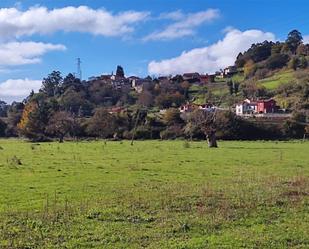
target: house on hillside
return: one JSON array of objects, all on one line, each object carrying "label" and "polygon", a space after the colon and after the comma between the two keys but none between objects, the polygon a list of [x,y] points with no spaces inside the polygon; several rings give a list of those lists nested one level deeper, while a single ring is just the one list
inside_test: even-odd
[{"label": "house on hillside", "polygon": [[220,71],[216,71],[214,75],[215,75],[216,78],[223,78],[223,70],[221,69]]},{"label": "house on hillside", "polygon": [[139,79],[135,79],[131,81],[131,86],[137,93],[141,93],[143,90],[143,82],[144,84],[143,80]]},{"label": "house on hillside", "polygon": [[237,67],[235,66],[228,66],[230,67],[226,67],[223,71],[223,76],[224,78],[234,76],[232,75],[237,74],[238,70],[237,72]]},{"label": "house on hillside", "polygon": [[277,110],[276,101],[273,99],[270,99],[266,100],[258,100],[257,103],[257,113],[273,113]]},{"label": "house on hillside", "polygon": [[193,112],[193,111],[198,109],[200,107],[196,104],[192,103],[188,103],[186,104],[185,104],[181,106],[180,105],[179,111],[182,113],[189,112]]},{"label": "house on hillside", "polygon": [[230,66],[225,68],[222,70],[221,68],[220,72],[216,72],[216,77],[221,78],[228,78],[233,76],[233,75],[238,73],[238,70],[236,66]]},{"label": "house on hillside", "polygon": [[188,103],[184,105],[182,105],[179,109],[179,111],[182,113],[192,112],[196,110],[211,111],[212,111],[216,108],[211,104],[208,104],[210,103],[200,105],[192,103]]},{"label": "house on hillside", "polygon": [[112,107],[108,109],[108,112],[111,114],[115,114],[120,113],[127,110],[126,108],[122,107]]},{"label": "house on hillside", "polygon": [[131,86],[137,93],[141,93],[145,88],[146,86],[146,88],[150,85],[152,81],[148,78],[143,79],[137,78],[139,79],[135,79],[131,80]]},{"label": "house on hillside", "polygon": [[136,76],[135,76],[131,76],[127,78],[131,83],[133,80],[138,80],[141,78]]},{"label": "house on hillside", "polygon": [[209,75],[208,74],[204,75],[200,75],[200,83],[202,84],[206,84],[211,83],[215,81],[215,75],[213,74]]},{"label": "house on hillside", "polygon": [[101,81],[102,80],[111,80],[112,74],[110,75],[102,75],[99,77]]},{"label": "house on hillside", "polygon": [[236,104],[236,115],[241,116],[241,115],[250,114],[258,114],[275,113],[278,107],[276,106],[276,102],[274,99],[262,100],[253,101],[248,99],[245,99],[243,102]]},{"label": "house on hillside", "polygon": [[88,82],[92,82],[101,80],[101,77],[96,76],[92,76],[88,78]]},{"label": "house on hillside", "polygon": [[111,85],[116,89],[120,90],[121,89],[128,89],[132,86],[131,85],[128,79],[124,78],[116,78],[116,79],[111,81]]},{"label": "house on hillside", "polygon": [[186,73],[182,75],[184,76],[182,76],[184,81],[188,81],[190,83],[199,83],[200,81],[200,74],[196,72],[194,73]]},{"label": "house on hillside", "polygon": [[252,114],[257,113],[257,103],[248,99],[246,99],[240,103],[236,104],[236,115],[238,115],[240,116],[244,114]]},{"label": "house on hillside", "polygon": [[122,76],[114,75],[113,74],[110,78],[111,80],[116,81],[125,80],[126,78]]},{"label": "house on hillside", "polygon": [[129,83],[130,81],[131,86],[136,92],[140,93],[142,90],[142,81],[139,77],[135,76],[130,76],[129,78],[128,76]]},{"label": "house on hillside", "polygon": [[210,112],[215,110],[217,108],[212,104],[208,103],[206,104],[198,105],[198,109]]},{"label": "house on hillside", "polygon": [[169,76],[160,76],[157,78],[159,82],[164,81],[170,81],[171,79],[171,77]]}]

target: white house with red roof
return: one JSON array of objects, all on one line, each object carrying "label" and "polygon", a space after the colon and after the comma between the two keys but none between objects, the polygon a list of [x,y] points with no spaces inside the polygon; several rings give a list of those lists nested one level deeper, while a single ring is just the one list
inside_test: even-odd
[{"label": "white house with red roof", "polygon": [[240,116],[246,114],[260,114],[273,113],[277,110],[276,101],[273,99],[261,100],[253,101],[249,99],[245,99],[243,102],[236,104],[236,115]]}]

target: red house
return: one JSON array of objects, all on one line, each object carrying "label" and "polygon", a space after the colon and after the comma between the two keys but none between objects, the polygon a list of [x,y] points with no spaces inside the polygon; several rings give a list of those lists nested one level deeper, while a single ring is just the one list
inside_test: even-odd
[{"label": "red house", "polygon": [[272,99],[267,99],[269,100],[259,100],[255,103],[257,103],[257,113],[274,113],[276,109],[276,101]]},{"label": "red house", "polygon": [[200,75],[200,83],[203,84],[207,84],[213,82],[214,82],[215,76],[216,75],[211,75],[205,74],[207,75]]}]

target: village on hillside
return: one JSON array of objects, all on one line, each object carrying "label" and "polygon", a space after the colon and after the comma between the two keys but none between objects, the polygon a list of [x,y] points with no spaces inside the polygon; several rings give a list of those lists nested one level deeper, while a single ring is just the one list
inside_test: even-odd
[{"label": "village on hillside", "polygon": [[[192,85],[201,86],[207,86],[215,83],[216,79],[223,79],[227,80],[236,74],[243,73],[243,71],[238,71],[236,66],[229,66],[213,74],[199,74],[198,72],[188,73],[184,73],[183,75],[169,76],[160,76],[156,78],[153,78],[149,76],[145,78],[141,78],[136,76],[132,76],[126,77],[122,67],[118,66],[115,74],[113,73],[90,77],[84,84],[91,84],[101,82],[101,83],[108,84],[119,91],[132,89],[140,94],[150,86],[154,82],[162,86],[165,84],[176,82],[180,83],[185,82],[192,86]],[[195,110],[214,111],[217,109],[224,110],[233,110],[237,116],[245,118],[253,117],[258,118],[265,118],[286,119],[292,116],[291,115],[288,110],[282,109],[273,98],[261,98],[249,99],[247,98],[231,106],[222,107],[210,102],[199,104],[194,103],[193,101],[182,104],[179,108],[179,112],[184,113],[191,112]],[[111,113],[122,111],[124,108],[114,107],[109,109]],[[160,113],[164,113],[165,110],[160,110]]]},{"label": "village on hillside", "polygon": [[[303,138],[309,135],[308,86],[309,44],[305,44],[300,31],[292,30],[284,42],[266,41],[254,44],[246,51],[239,53],[233,64],[211,74],[190,70],[178,74],[141,77],[134,75],[126,75],[124,68],[118,64],[115,72],[90,77],[86,80],[82,79],[80,69],[65,76],[59,71],[53,71],[44,78],[38,92],[31,91],[22,102],[14,102],[10,105],[0,101],[0,135],[6,137],[26,137],[33,141],[44,141],[58,137],[60,141],[67,137],[117,139],[173,139],[180,138],[203,139],[216,136],[220,139],[276,139]],[[60,133],[58,126],[64,128]],[[80,58],[77,63],[80,67]]]},{"label": "village on hillside", "polygon": [[251,249],[309,249],[309,4],[309,0],[288,1],[264,0],[81,0],[0,0],[0,249]]}]

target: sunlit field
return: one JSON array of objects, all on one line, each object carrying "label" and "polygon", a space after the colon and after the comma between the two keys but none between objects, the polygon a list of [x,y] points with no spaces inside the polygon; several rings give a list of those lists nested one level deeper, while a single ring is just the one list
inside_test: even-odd
[{"label": "sunlit field", "polygon": [[132,147],[128,141],[118,142],[103,141],[87,142],[43,143],[29,143],[19,140],[0,140],[0,248],[309,248],[309,142],[294,141],[288,142],[247,142],[219,141],[219,149],[208,149],[206,142],[162,141],[136,141]]}]

